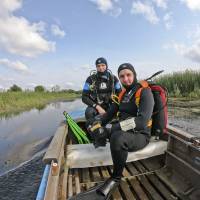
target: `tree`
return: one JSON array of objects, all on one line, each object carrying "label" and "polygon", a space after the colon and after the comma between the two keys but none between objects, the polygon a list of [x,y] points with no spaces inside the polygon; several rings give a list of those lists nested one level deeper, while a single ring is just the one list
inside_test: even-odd
[{"label": "tree", "polygon": [[9,90],[15,92],[21,92],[22,90],[23,89],[15,84],[12,86],[11,86]]},{"label": "tree", "polygon": [[52,92],[59,92],[60,90],[60,86],[58,85],[56,85],[52,87]]},{"label": "tree", "polygon": [[44,92],[45,90],[44,86],[40,85],[39,85],[35,87],[34,90],[36,92]]}]

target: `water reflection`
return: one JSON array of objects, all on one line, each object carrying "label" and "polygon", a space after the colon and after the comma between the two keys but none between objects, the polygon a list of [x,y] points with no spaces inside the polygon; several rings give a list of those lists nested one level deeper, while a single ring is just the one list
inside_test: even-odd
[{"label": "water reflection", "polygon": [[193,112],[194,111],[189,108],[175,107],[169,107],[169,124],[174,126],[180,129],[190,133],[196,136],[199,136],[200,138],[200,126],[199,128],[200,120],[200,115]]},{"label": "water reflection", "polygon": [[38,109],[33,109],[29,111],[24,112],[16,116],[14,116],[7,118],[0,119],[0,173],[12,168],[25,161],[29,159],[36,153],[36,149],[41,142],[46,142],[55,132],[60,123],[65,119],[63,115],[63,111],[65,110],[74,118],[79,117],[84,115],[85,106],[82,103],[80,99],[78,99],[71,102],[56,102],[49,104],[45,107]]}]

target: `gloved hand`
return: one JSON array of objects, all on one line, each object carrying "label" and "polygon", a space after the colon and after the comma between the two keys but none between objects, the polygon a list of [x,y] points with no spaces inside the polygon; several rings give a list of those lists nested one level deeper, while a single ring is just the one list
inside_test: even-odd
[{"label": "gloved hand", "polygon": [[109,124],[111,123],[108,124],[105,126],[107,133],[108,138],[110,138],[113,131],[122,130],[120,128],[120,124],[119,123]]},{"label": "gloved hand", "polygon": [[91,125],[88,126],[88,131],[90,134],[93,141],[93,143],[96,149],[97,148],[100,146],[106,146],[106,138],[107,136],[106,131],[104,127],[102,127],[100,122],[97,121],[95,122]]}]

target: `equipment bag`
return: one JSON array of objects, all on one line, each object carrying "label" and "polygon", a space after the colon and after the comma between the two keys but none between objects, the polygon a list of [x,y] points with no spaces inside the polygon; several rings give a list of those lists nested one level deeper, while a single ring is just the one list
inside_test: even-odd
[{"label": "equipment bag", "polygon": [[153,94],[155,104],[154,105],[152,117],[152,124],[151,131],[151,135],[155,135],[157,139],[158,138],[165,140],[167,139],[167,122],[168,118],[167,105],[167,90],[166,88],[162,86],[145,80],[140,82],[141,87],[139,88],[135,94],[136,104],[138,107],[139,105],[139,104],[141,93],[143,88],[145,88],[149,87],[151,90]]}]

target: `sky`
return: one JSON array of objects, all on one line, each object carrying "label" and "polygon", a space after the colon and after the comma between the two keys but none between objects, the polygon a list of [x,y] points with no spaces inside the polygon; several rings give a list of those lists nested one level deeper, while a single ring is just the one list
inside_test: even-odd
[{"label": "sky", "polygon": [[106,57],[109,67],[116,76],[118,66],[123,63],[128,62],[134,66],[139,79],[147,78],[158,70],[165,70],[164,73],[170,73],[187,69],[200,70],[200,0],[41,0],[0,0],[0,89],[7,89],[15,83],[24,89],[27,88],[31,89],[38,85],[42,85],[49,89],[57,84],[63,89],[73,89],[78,90],[82,88],[85,81],[91,70],[95,69],[95,60],[99,57]]}]

